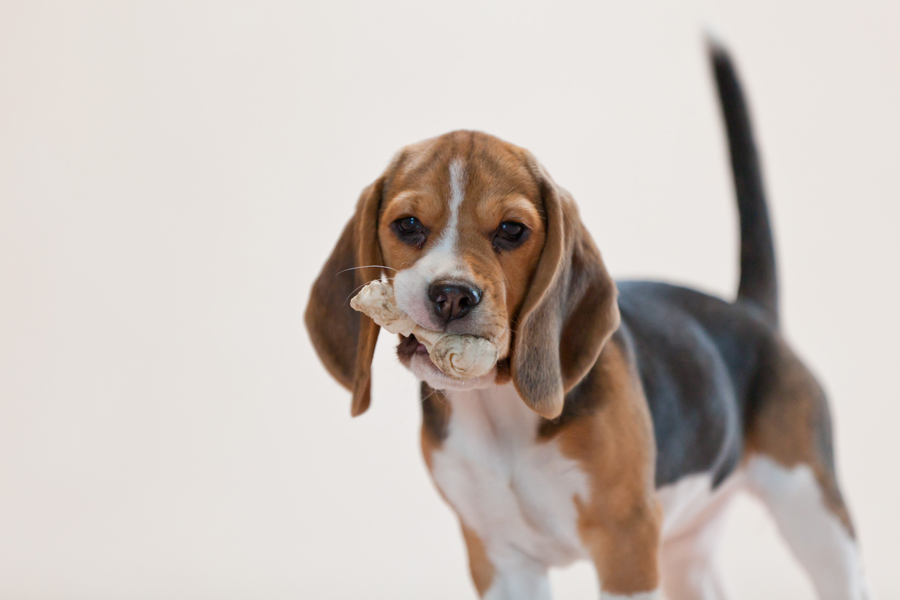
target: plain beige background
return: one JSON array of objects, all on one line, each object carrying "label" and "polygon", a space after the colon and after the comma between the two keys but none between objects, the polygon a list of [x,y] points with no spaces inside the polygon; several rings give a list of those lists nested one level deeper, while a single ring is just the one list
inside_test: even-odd
[{"label": "plain beige background", "polygon": [[[5,2],[0,5],[0,599],[474,598],[456,522],[433,488],[418,452],[417,384],[395,361],[386,335],[377,353],[372,410],[351,421],[348,396],[319,366],[301,322],[307,292],[361,191],[402,145],[456,128],[483,129],[531,149],[575,196],[611,270],[618,276],[663,278],[731,297],[736,285],[736,218],[722,130],[701,41],[707,27],[727,40],[738,62],[754,113],[778,241],[785,332],[825,382],[833,400],[840,474],[858,525],[875,599],[900,599],[900,396],[897,392],[900,180],[900,2],[506,2],[297,2]],[[742,499],[732,514],[719,559],[735,599],[810,599],[810,588],[760,507]],[[596,598],[593,572],[584,564],[552,574],[558,598]]]}]

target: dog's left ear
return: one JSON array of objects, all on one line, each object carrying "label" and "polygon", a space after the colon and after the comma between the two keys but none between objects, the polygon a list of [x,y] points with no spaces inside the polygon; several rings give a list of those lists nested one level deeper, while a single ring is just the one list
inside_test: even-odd
[{"label": "dog's left ear", "polygon": [[336,380],[353,393],[351,413],[355,417],[366,411],[370,403],[371,365],[380,328],[368,317],[352,309],[349,302],[350,298],[363,284],[380,278],[381,274],[382,255],[377,236],[377,222],[384,184],[383,175],[361,193],[354,215],[346,225],[331,255],[313,285],[305,314],[306,326],[317,353],[329,372]]},{"label": "dog's left ear", "polygon": [[547,230],[544,247],[529,289],[516,321],[511,366],[512,380],[519,394],[534,411],[549,420],[558,417],[563,409],[565,394],[581,381],[596,362],[603,347],[620,323],[616,285],[609,275],[589,234],[581,222],[574,202],[569,193],[557,186],[542,167],[532,159],[531,169],[540,187]]}]

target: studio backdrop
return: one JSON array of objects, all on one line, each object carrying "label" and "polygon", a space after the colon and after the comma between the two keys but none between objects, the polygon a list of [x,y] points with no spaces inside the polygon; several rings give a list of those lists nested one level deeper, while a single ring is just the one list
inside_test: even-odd
[{"label": "studio backdrop", "polygon": [[[479,129],[529,149],[572,194],[614,277],[671,280],[732,299],[737,281],[737,220],[724,133],[703,43],[709,30],[726,42],[740,70],[753,114],[770,202],[780,269],[785,334],[830,392],[835,425],[838,470],[856,525],[875,599],[900,599],[900,454],[898,393],[900,264],[900,5],[896,1],[796,2],[358,2],[297,0],[273,2],[6,2],[0,5],[0,599],[474,599],[457,520],[434,489],[420,455],[418,383],[397,361],[386,333],[376,351],[371,410],[351,420],[349,394],[328,376],[312,349],[302,318],[311,285],[365,188],[401,146],[455,129]],[[742,498],[730,514],[719,559],[734,599],[810,600],[813,590],[760,505]],[[597,584],[587,563],[550,575],[557,598],[596,598]]]}]

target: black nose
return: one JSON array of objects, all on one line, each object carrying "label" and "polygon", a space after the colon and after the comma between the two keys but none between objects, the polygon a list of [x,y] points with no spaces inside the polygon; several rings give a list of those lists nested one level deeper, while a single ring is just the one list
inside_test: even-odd
[{"label": "black nose", "polygon": [[439,319],[446,322],[460,318],[466,315],[471,308],[480,303],[482,291],[464,284],[440,282],[436,282],[429,287],[429,297],[433,303],[435,312]]}]

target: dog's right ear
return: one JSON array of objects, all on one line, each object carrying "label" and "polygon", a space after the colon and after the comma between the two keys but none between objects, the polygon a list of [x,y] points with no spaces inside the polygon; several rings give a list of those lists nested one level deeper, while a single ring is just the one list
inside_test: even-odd
[{"label": "dog's right ear", "polygon": [[378,326],[368,317],[352,309],[349,302],[350,298],[363,284],[380,278],[382,257],[377,235],[378,217],[385,177],[381,177],[362,192],[354,215],[346,225],[332,253],[313,285],[305,314],[305,323],[316,352],[328,371],[336,380],[353,393],[351,415],[356,416],[365,412],[370,403],[371,365],[379,331]]}]

